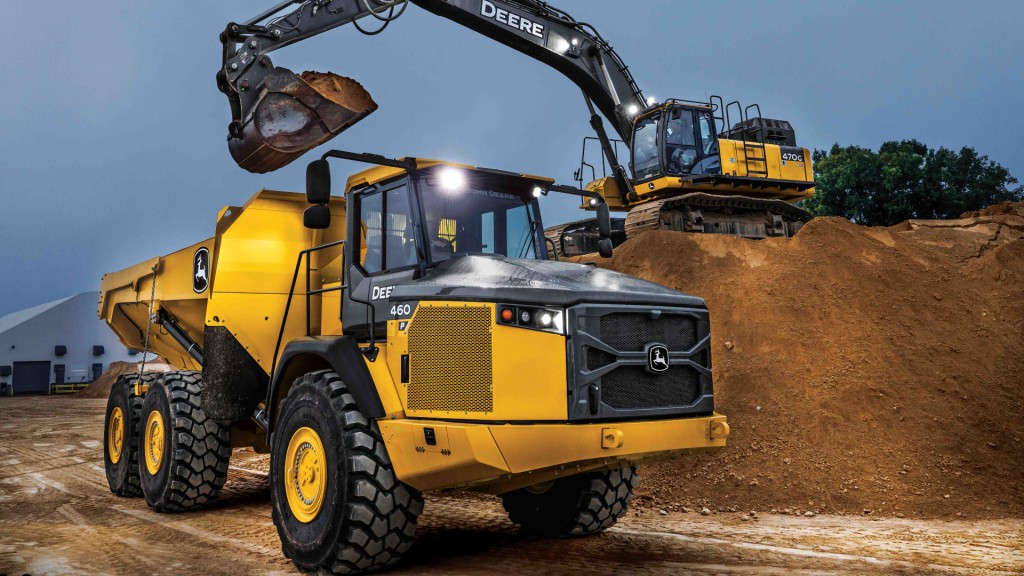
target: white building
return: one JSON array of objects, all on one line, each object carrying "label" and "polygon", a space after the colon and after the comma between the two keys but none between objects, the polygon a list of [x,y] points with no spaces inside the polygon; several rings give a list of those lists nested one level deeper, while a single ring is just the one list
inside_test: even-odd
[{"label": "white building", "polygon": [[43,393],[49,393],[53,384],[92,382],[114,361],[138,361],[142,356],[124,347],[109,327],[97,317],[99,292],[86,292],[80,294],[12,313],[0,318],[0,394]]}]

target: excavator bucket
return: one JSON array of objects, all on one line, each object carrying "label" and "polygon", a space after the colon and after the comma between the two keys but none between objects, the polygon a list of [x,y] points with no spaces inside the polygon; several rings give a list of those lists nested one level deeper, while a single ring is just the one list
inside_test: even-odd
[{"label": "excavator bucket", "polygon": [[377,105],[367,91],[357,81],[330,73],[308,72],[298,75],[287,69],[275,66],[263,80],[263,89],[255,101],[250,103],[249,110],[243,109],[243,122],[239,136],[229,138],[229,149],[233,158],[240,167],[250,172],[263,173],[274,171],[288,164],[306,152],[334,137],[377,109]]}]

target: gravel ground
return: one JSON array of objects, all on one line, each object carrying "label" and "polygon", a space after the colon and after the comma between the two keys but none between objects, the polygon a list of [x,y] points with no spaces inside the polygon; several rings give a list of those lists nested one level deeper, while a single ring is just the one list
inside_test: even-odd
[{"label": "gravel ground", "polygon": [[[1017,574],[1024,572],[1024,520],[1017,518],[955,521],[820,515],[809,517],[750,511],[701,515],[700,511],[648,510],[630,515],[602,536],[572,540],[543,540],[520,534],[505,516],[497,498],[462,494],[429,494],[414,548],[396,574],[678,574]],[[102,464],[102,412],[105,401],[62,398],[1,398],[0,403],[0,574],[182,574],[297,573],[282,555],[270,514],[266,457],[247,451],[235,451],[229,479],[217,508],[186,514],[156,514],[141,499],[118,499],[107,489]]]}]

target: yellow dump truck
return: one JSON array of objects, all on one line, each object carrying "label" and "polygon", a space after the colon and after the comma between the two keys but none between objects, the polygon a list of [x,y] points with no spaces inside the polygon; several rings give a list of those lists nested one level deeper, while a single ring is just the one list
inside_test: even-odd
[{"label": "yellow dump truck", "polygon": [[[550,192],[585,192],[558,186],[547,178],[422,159],[395,159],[333,151],[309,165],[306,194],[262,190],[244,205],[223,208],[210,239],[103,277],[99,314],[127,345],[167,358],[179,371],[125,376],[111,390],[105,421],[105,461],[110,490],[121,496],[142,495],[157,512],[188,511],[214,502],[226,478],[231,449],[243,447],[269,452],[273,516],[285,553],[301,569],[353,573],[395,564],[411,544],[424,491],[460,488],[501,495],[511,519],[526,531],[549,536],[587,535],[606,529],[627,511],[641,461],[724,447],[729,430],[725,417],[714,412],[708,312],[703,300],[600,267],[550,260],[538,200]],[[331,196],[328,156],[377,164],[347,179],[343,197]],[[608,208],[597,207],[608,237]]]}]

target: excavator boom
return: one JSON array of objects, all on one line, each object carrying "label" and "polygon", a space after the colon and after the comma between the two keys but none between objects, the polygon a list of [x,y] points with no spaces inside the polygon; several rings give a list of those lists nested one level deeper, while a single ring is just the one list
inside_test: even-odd
[{"label": "excavator boom", "polygon": [[[407,0],[308,0],[300,2],[285,2],[241,24],[231,22],[221,35],[223,62],[217,76],[219,89],[228,96],[232,112],[228,141],[232,156],[243,169],[261,173],[276,170],[350,127],[376,109],[376,103],[357,81],[328,73],[304,73],[300,75],[271,63],[268,53],[350,22],[365,34],[376,34],[405,11]],[[415,5],[478,32],[555,68],[581,88],[588,102],[608,118],[621,138],[628,141],[632,133],[632,117],[645,106],[644,96],[621,59],[594,28],[545,3],[532,0],[410,0]],[[369,31],[358,22],[368,18],[380,21],[379,29]],[[600,135],[604,130],[595,112],[591,120]],[[629,188],[622,171],[620,187]]]}]

